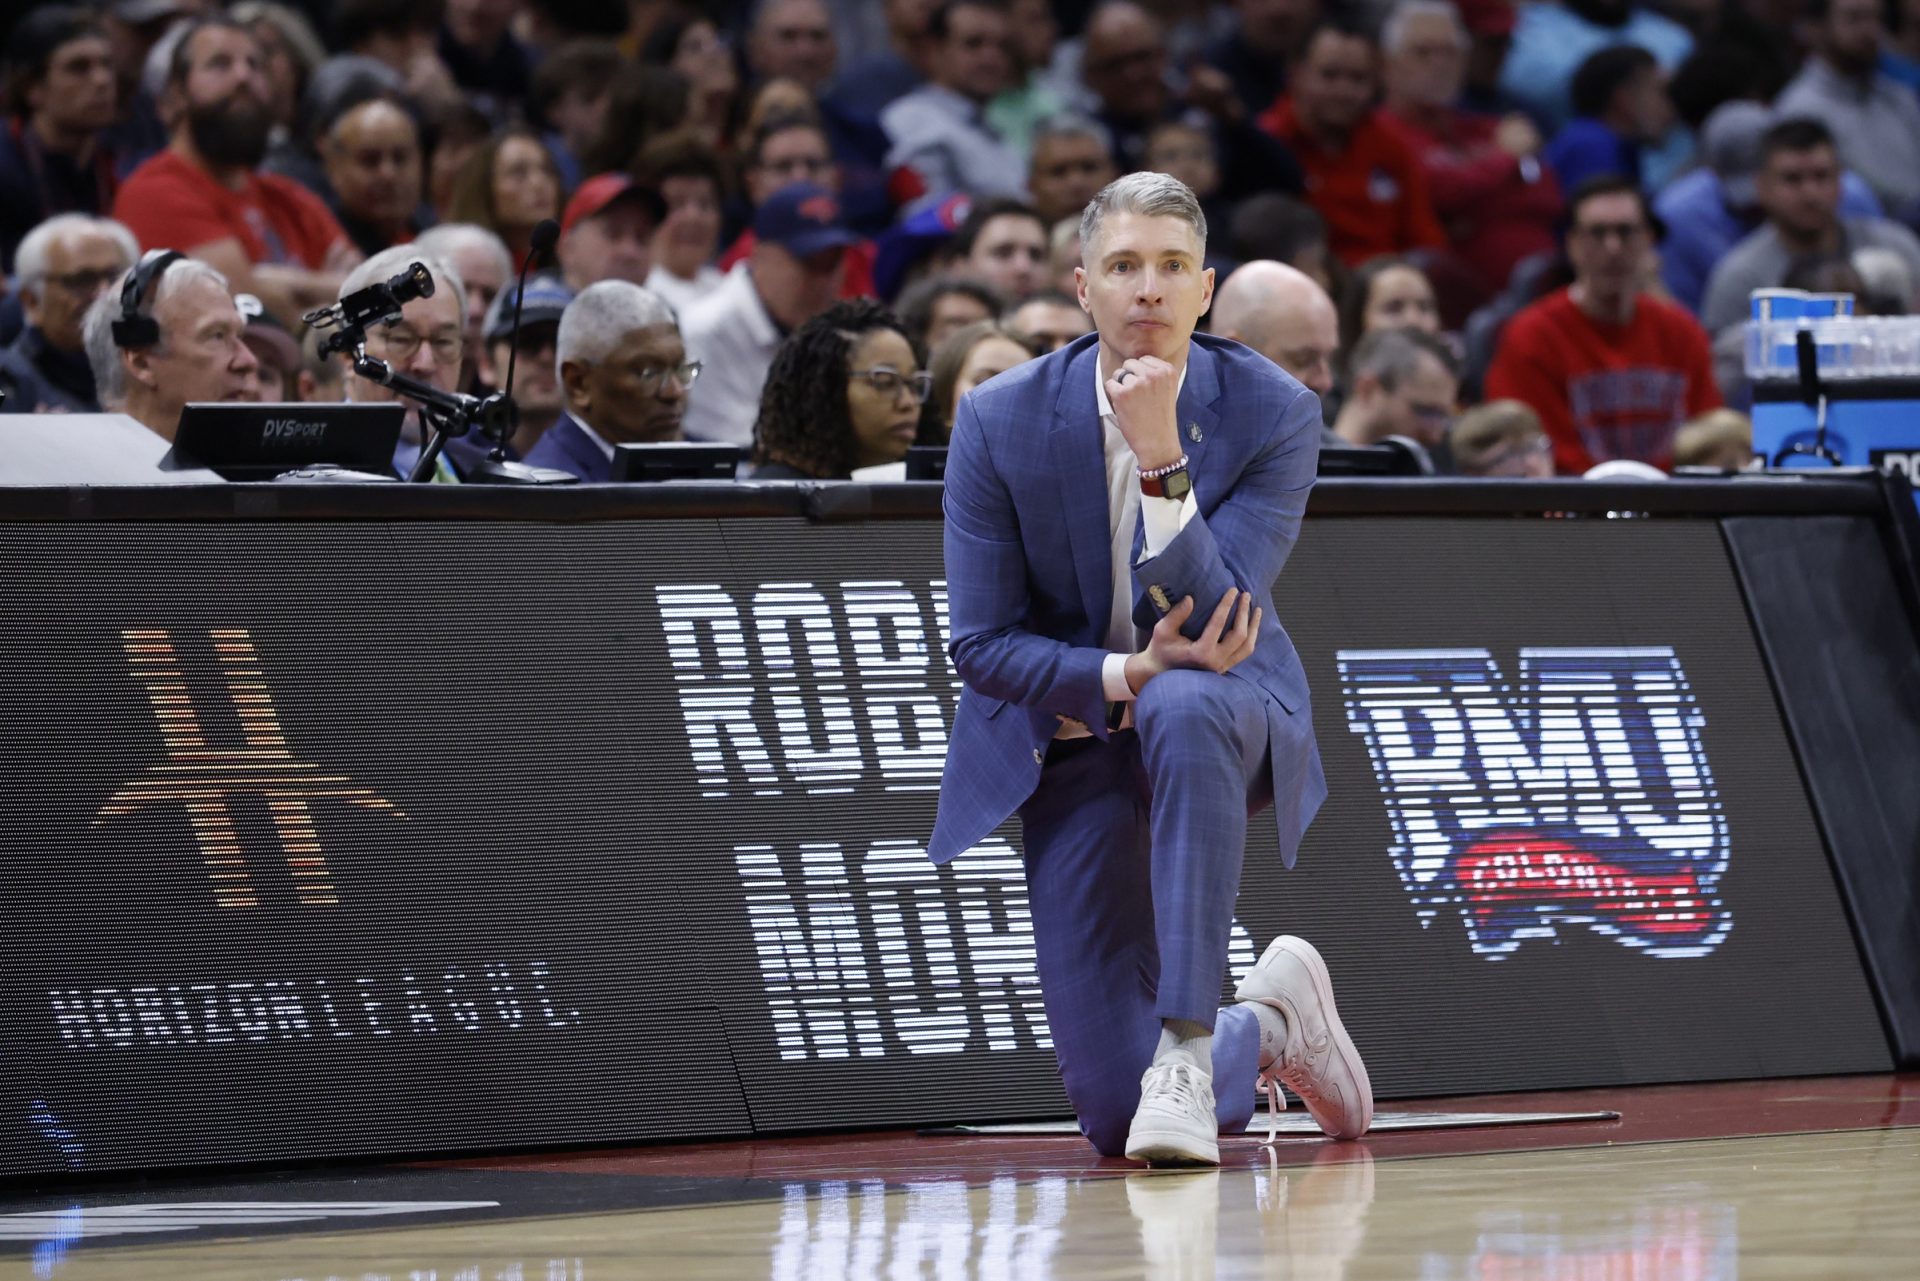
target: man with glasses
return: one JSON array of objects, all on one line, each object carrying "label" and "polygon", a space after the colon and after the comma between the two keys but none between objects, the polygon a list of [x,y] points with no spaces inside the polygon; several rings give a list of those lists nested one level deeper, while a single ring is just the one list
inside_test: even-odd
[{"label": "man with glasses", "polygon": [[1586,183],[1571,196],[1566,248],[1575,283],[1525,308],[1508,324],[1484,383],[1487,400],[1516,399],[1536,410],[1553,445],[1556,470],[1577,476],[1603,461],[1626,459],[1669,467],[1674,435],[1682,423],[1722,404],[1713,373],[1710,339],[1686,310],[1647,291],[1657,268],[1653,260],[1654,224],[1645,197],[1634,182],[1603,176]]},{"label": "man with glasses", "polygon": [[[425,265],[435,282],[434,294],[406,302],[396,320],[368,328],[366,336],[366,355],[386,362],[393,371],[447,392],[457,391],[464,355],[465,286],[457,274],[440,259],[420,253],[414,246],[392,246],[366,260],[347,275],[339,288],[340,298],[389,279],[417,261]],[[424,447],[425,435],[418,406],[407,401],[409,407],[394,462],[398,474],[408,476]],[[344,384],[345,400],[355,403],[384,403],[403,399],[397,392],[352,373],[350,356],[338,357],[347,371]],[[458,463],[444,452],[439,459],[436,479],[451,482],[459,480]]]},{"label": "man with glasses", "polygon": [[565,409],[526,457],[530,465],[563,470],[587,482],[609,482],[616,444],[653,443],[681,440],[688,392],[701,374],[701,364],[689,360],[671,308],[652,292],[626,281],[605,281],[589,286],[567,305],[558,326],[555,358]]},{"label": "man with glasses", "polygon": [[27,326],[11,346],[0,352],[0,388],[7,395],[0,412],[99,412],[98,388],[85,351],[83,320],[89,305],[132,265],[139,254],[132,234],[118,223],[82,214],[61,214],[40,224],[21,241],[16,258],[16,277]]},{"label": "man with glasses", "polygon": [[1369,334],[1357,345],[1349,361],[1351,387],[1332,429],[1342,444],[1352,447],[1374,447],[1390,439],[1415,445],[1425,472],[1433,469],[1427,453],[1445,441],[1453,421],[1458,388],[1457,365],[1450,351],[1434,337],[1414,329],[1385,329]]},{"label": "man with glasses", "polygon": [[825,188],[805,183],[782,188],[759,206],[754,225],[756,240],[751,256],[731,271],[719,290],[686,312],[683,329],[688,350],[708,371],[689,397],[684,430],[689,439],[745,445],[751,443],[763,386],[783,337],[831,305],[841,293],[848,247],[858,239],[844,224],[837,198]]}]

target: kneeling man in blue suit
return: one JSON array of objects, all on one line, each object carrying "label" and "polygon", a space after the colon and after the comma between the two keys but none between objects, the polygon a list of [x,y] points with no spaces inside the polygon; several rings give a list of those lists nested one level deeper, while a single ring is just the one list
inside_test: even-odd
[{"label": "kneeling man in blue suit", "polygon": [[1271,589],[1295,541],[1316,469],[1321,412],[1316,396],[1249,348],[1192,332],[1211,302],[1214,272],[1203,268],[1207,225],[1194,192],[1166,174],[1135,173],[1108,185],[1084,211],[1078,290],[1097,332],[992,380],[962,399],[952,435],[945,489],[945,558],[951,609],[951,654],[965,685],[949,749],[930,855],[945,863],[1019,813],[1042,991],[1064,1083],[1085,1134],[1102,1153],[1162,1164],[1217,1164],[1219,1133],[1243,1130],[1251,1118],[1256,1080],[1293,1089],[1326,1133],[1348,1139],[1366,1132],[1374,1109],[1366,1070],[1336,1013],[1325,963],[1306,941],[1282,935],[1237,987],[1237,1004],[1218,1009],[1249,817],[1271,805],[1286,865],[1326,793],[1302,666],[1272,607]]}]

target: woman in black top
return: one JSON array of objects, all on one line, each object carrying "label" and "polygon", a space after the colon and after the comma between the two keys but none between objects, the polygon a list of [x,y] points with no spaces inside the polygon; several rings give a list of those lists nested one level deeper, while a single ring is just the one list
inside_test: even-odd
[{"label": "woman in black top", "polygon": [[932,378],[921,369],[899,319],[886,306],[868,299],[840,301],[799,327],[778,349],[762,392],[752,454],[753,479],[796,480],[849,479],[854,469],[901,461],[914,440]]}]

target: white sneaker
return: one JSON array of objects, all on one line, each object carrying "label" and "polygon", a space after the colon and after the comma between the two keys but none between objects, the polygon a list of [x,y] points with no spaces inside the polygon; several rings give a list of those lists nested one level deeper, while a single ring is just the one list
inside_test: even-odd
[{"label": "white sneaker", "polygon": [[1125,1150],[1126,1157],[1156,1165],[1219,1165],[1218,1126],[1210,1077],[1188,1062],[1174,1061],[1150,1067],[1142,1077],[1141,1099],[1132,1122]]},{"label": "white sneaker", "polygon": [[1279,1010],[1287,1023],[1287,1036],[1281,1055],[1260,1065],[1261,1076],[1269,1081],[1276,1078],[1299,1097],[1322,1130],[1335,1138],[1356,1139],[1367,1131],[1374,1117],[1370,1081],[1360,1056],[1336,1014],[1327,967],[1315,948],[1300,938],[1283,935],[1272,942],[1235,991],[1238,1001],[1266,1003]]}]

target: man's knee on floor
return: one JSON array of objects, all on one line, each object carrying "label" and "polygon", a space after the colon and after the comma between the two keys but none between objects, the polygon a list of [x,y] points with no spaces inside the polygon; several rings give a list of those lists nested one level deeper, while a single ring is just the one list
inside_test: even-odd
[{"label": "man's knee on floor", "polygon": [[1133,1118],[1140,1102],[1140,1086],[1138,1077],[1107,1076],[1097,1080],[1076,1080],[1068,1083],[1068,1092],[1083,1133],[1102,1155],[1119,1155],[1123,1153]]}]

